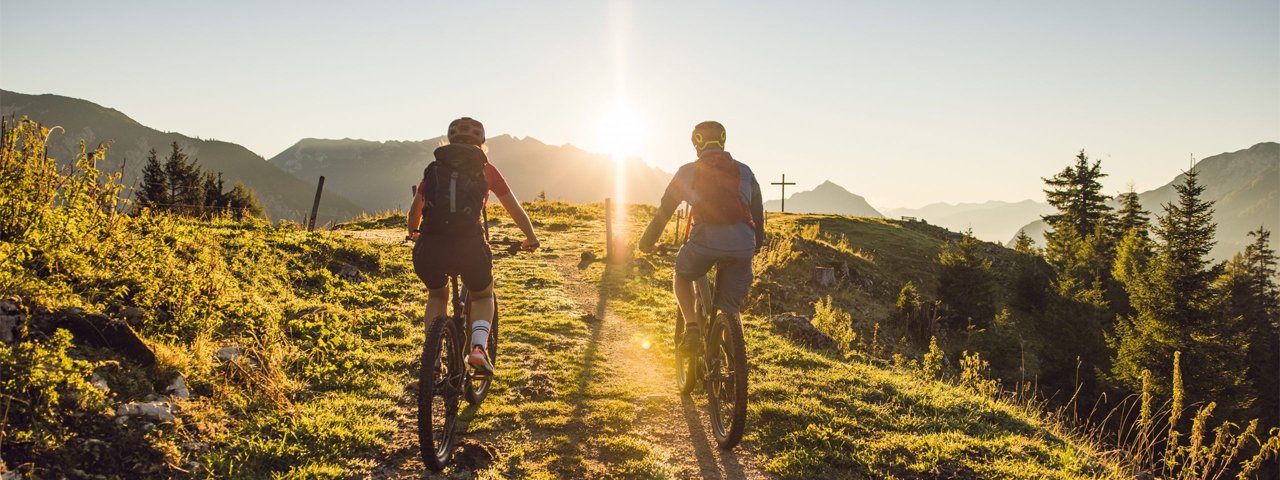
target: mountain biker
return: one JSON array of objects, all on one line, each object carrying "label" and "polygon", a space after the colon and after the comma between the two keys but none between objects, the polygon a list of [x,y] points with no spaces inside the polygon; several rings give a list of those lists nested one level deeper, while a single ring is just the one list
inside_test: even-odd
[{"label": "mountain biker", "polygon": [[676,208],[684,201],[691,205],[693,226],[690,237],[677,254],[673,288],[688,329],[680,348],[684,352],[694,352],[700,340],[698,316],[694,310],[694,280],[707,274],[712,266],[718,266],[719,280],[714,301],[721,311],[731,315],[739,312],[753,280],[752,259],[762,246],[764,238],[764,222],[761,190],[755,176],[747,165],[737,161],[724,149],[727,136],[723,125],[714,121],[706,121],[695,126],[691,137],[698,159],[681,167],[667,186],[658,209],[639,242],[639,248],[646,253],[654,251],[656,242]]},{"label": "mountain biker", "polygon": [[466,361],[479,371],[494,374],[494,368],[487,354],[487,343],[491,321],[495,312],[493,296],[492,256],[480,218],[490,192],[494,194],[525,236],[521,249],[534,252],[540,245],[528,216],[500,173],[487,159],[483,124],[464,116],[450,123],[446,143],[433,151],[435,159],[425,170],[409,211],[408,238],[414,241],[413,262],[416,273],[429,290],[426,312],[427,322],[445,314],[449,297],[448,276],[458,274],[469,293],[470,305],[469,311],[472,351]]}]

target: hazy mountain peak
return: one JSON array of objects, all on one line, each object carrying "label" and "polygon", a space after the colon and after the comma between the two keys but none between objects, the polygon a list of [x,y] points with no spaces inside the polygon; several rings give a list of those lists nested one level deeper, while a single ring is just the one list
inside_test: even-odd
[{"label": "hazy mountain peak", "polygon": [[[841,186],[827,179],[812,190],[798,192],[786,198],[786,208],[788,212],[849,215],[880,218],[884,216],[868,204],[864,197],[853,193]],[[783,201],[775,200],[765,201],[765,209],[769,211],[781,211]]]}]

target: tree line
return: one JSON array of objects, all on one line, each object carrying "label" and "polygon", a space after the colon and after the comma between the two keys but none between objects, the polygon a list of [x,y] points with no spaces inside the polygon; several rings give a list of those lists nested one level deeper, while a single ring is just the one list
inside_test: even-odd
[{"label": "tree line", "polygon": [[[1178,197],[1153,214],[1142,206],[1133,188],[1113,198],[1103,192],[1101,163],[1080,152],[1071,165],[1044,181],[1046,198],[1056,211],[1042,217],[1048,225],[1043,248],[1021,231],[1012,246],[1021,253],[1001,303],[991,262],[971,233],[944,246],[939,256],[940,329],[1005,332],[1006,342],[986,344],[1007,364],[1026,363],[1024,350],[1034,350],[1040,388],[1058,392],[1126,395],[1144,393],[1190,405],[1216,403],[1217,413],[1235,422],[1260,417],[1263,428],[1276,427],[1280,416],[1280,296],[1277,286],[1277,257],[1270,245],[1270,231],[1261,226],[1248,234],[1252,242],[1227,262],[1214,262],[1208,255],[1215,242],[1214,209],[1193,167],[1175,187]],[[1000,323],[1012,317],[1023,327],[1013,331]]]},{"label": "tree line", "polygon": [[218,214],[228,214],[239,220],[246,216],[264,217],[264,210],[254,191],[238,182],[227,191],[221,172],[204,172],[195,159],[189,158],[177,142],[172,142],[169,156],[161,161],[155,148],[150,150],[141,180],[136,190],[136,207],[159,211],[166,211],[188,216],[206,217]]}]

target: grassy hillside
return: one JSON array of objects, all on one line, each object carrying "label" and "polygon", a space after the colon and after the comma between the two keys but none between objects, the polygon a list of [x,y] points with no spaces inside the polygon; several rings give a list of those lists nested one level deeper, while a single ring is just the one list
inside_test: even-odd
[{"label": "grassy hillside", "polygon": [[[83,100],[55,95],[30,95],[0,90],[0,113],[5,117],[15,116],[19,120],[25,116],[49,126],[61,126],[62,130],[50,134],[49,155],[68,165],[78,151],[82,139],[91,148],[101,143],[110,142],[112,146],[98,166],[105,171],[116,172],[123,166],[123,185],[132,187],[138,184],[149,150],[155,149],[162,160],[167,155],[173,142],[177,142],[190,157],[196,159],[203,170],[223,172],[229,189],[237,181],[254,190],[272,219],[305,222],[314,198],[316,177],[302,179],[296,178],[270,164],[262,157],[237,144],[216,140],[193,138],[176,132],[163,132],[141,124],[121,112]],[[361,213],[361,208],[327,187],[318,215],[318,223],[322,224],[353,218]]]},{"label": "grassy hillside", "polygon": [[[109,207],[115,188],[82,162],[84,176],[59,178],[33,146],[41,135],[29,131],[10,132],[0,175],[0,298],[11,298],[19,323],[15,343],[0,344],[0,394],[8,414],[0,424],[0,467],[47,477],[93,474],[126,477],[265,478],[417,478],[413,376],[420,349],[423,289],[409,267],[409,250],[402,245],[403,216],[366,219],[333,232],[308,233],[261,223],[197,222],[164,216],[124,217]],[[866,299],[868,319],[884,308],[876,303],[898,280],[927,276],[929,258],[918,256],[952,234],[928,226],[869,219],[775,215],[776,239],[758,261],[762,275],[746,323],[752,379],[747,438],[733,453],[710,447],[700,398],[680,398],[673,388],[671,346],[674,301],[668,288],[673,258],[660,256],[620,262],[580,261],[584,252],[604,254],[600,206],[534,202],[528,208],[544,237],[545,251],[495,260],[501,310],[499,374],[487,402],[463,412],[464,441],[449,478],[671,477],[824,478],[1086,478],[1119,475],[1116,466],[1036,412],[992,397],[980,376],[958,384],[935,378],[941,361],[906,352],[893,364],[865,353],[810,349],[790,339],[767,319],[769,309],[809,307],[818,294],[801,278],[811,265],[839,252],[853,264],[842,282],[863,282],[849,294]],[[74,328],[86,317],[102,318],[122,338],[134,331],[154,359]],[[513,225],[495,209],[494,234],[514,235]],[[638,229],[652,209],[633,207],[629,219]],[[172,418],[138,413],[143,401],[157,405]],[[190,395],[172,386],[180,374]]]}]

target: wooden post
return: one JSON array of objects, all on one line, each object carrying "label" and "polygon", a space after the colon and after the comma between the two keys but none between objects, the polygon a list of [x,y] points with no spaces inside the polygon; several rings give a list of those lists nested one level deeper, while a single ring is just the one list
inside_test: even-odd
[{"label": "wooden post", "polygon": [[324,176],[320,176],[317,187],[316,193],[308,223],[308,231],[313,231],[315,224],[325,178]]},{"label": "wooden post", "polygon": [[833,267],[816,267],[815,274],[815,280],[818,285],[822,287],[829,287],[834,286],[836,282],[835,271]]},{"label": "wooden post", "polygon": [[416,197],[417,184],[413,185],[411,185],[411,197]]},{"label": "wooden post", "polygon": [[604,202],[605,234],[606,232],[606,257],[610,260],[614,260],[613,251],[613,224],[612,219],[613,215],[612,208],[612,203],[610,198],[606,198]]}]

